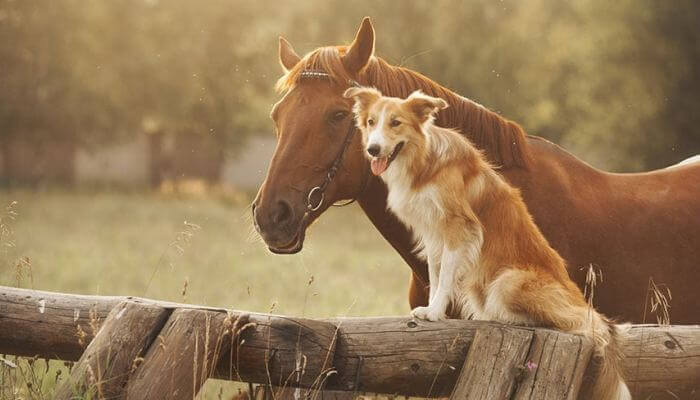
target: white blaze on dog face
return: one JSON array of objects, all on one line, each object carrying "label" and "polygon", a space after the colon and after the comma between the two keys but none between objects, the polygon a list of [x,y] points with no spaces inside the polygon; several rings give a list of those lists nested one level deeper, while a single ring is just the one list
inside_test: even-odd
[{"label": "white blaze on dog face", "polygon": [[405,100],[391,97],[382,97],[380,92],[373,88],[359,88],[349,88],[345,93],[345,97],[355,99],[355,105],[353,109],[356,115],[357,126],[361,129],[366,156],[370,159],[372,172],[376,175],[382,174],[389,166],[393,160],[397,158],[404,147],[413,141],[423,139],[422,125],[438,110],[446,107],[447,103],[443,100],[426,96],[419,92],[415,92]]},{"label": "white blaze on dog face", "polygon": [[383,128],[386,117],[385,113],[378,113],[373,109],[368,114],[365,123],[366,129],[363,130],[368,133],[362,136],[365,137],[365,149],[376,148],[384,149],[388,147],[388,141],[385,137],[385,133]]}]

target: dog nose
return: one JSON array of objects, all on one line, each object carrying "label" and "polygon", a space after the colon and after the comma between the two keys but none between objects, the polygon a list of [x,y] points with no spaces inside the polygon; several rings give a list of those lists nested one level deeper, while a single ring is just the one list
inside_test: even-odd
[{"label": "dog nose", "polygon": [[289,221],[292,217],[292,211],[291,207],[288,202],[284,201],[285,200],[281,200],[277,202],[277,207],[272,211],[271,218],[273,223],[278,224],[283,224]]},{"label": "dog nose", "polygon": [[379,155],[381,149],[379,145],[375,144],[371,144],[367,149],[368,154],[372,155],[370,156],[375,156]]}]

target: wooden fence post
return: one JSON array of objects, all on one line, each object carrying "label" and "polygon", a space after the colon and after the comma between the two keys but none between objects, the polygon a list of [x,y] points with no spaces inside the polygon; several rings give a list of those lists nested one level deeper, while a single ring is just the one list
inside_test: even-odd
[{"label": "wooden fence post", "polygon": [[[236,342],[236,354],[230,352],[219,360],[213,377],[283,387],[300,387],[302,395],[321,389],[434,397],[449,395],[470,351],[479,349],[486,338],[473,345],[477,330],[498,327],[504,330],[529,331],[533,334],[527,356],[521,364],[511,362],[522,371],[517,388],[510,395],[518,399],[553,398],[575,399],[575,387],[579,386],[581,370],[592,350],[576,336],[540,328],[509,326],[482,321],[452,320],[433,322],[414,320],[409,317],[340,318],[326,321],[266,314],[247,313],[251,319],[240,340]],[[226,316],[228,311],[223,309],[133,298],[75,295],[5,287],[0,287],[0,354],[78,361],[93,335],[92,322],[103,323],[116,305],[125,300],[168,310],[187,309],[193,312],[213,312]],[[625,357],[622,363],[627,383],[635,399],[700,399],[700,326],[672,326],[638,325],[631,327],[621,344]],[[205,319],[189,328],[204,331]],[[194,355],[190,355],[190,372],[194,365]],[[77,331],[84,332],[85,336],[78,340]],[[239,316],[242,311],[229,311]],[[580,383],[582,390],[588,382]],[[172,373],[164,368],[163,374]],[[481,365],[483,369],[494,365]]]},{"label": "wooden fence post", "polygon": [[537,329],[533,331],[522,329],[491,326],[478,329],[450,399],[485,399],[542,400],[576,400],[585,372],[593,351],[593,344],[584,337],[553,331]]},{"label": "wooden fence post", "polygon": [[174,310],[161,332],[151,345],[141,365],[133,376],[128,381],[125,390],[127,399],[152,400],[161,399],[192,399],[212,373],[222,355],[226,354],[231,350],[232,336],[236,334],[235,329],[248,319],[246,314],[242,316],[221,312],[183,308]]},{"label": "wooden fence post", "polygon": [[512,400],[576,400],[578,396],[588,364],[592,356],[594,347],[591,341],[581,336],[568,334],[556,331],[537,329],[534,334],[527,360],[523,367],[523,374]]},{"label": "wooden fence post", "polygon": [[534,331],[522,329],[508,329],[496,326],[486,326],[478,329],[452,393],[450,399],[486,400],[495,399],[508,399],[516,387],[522,366],[525,365]]},{"label": "wooden fence post", "polygon": [[140,304],[130,301],[123,301],[112,309],[94,338],[89,344],[80,358],[73,368],[70,377],[56,390],[55,399],[70,399],[76,396],[83,397],[86,393],[91,393],[97,398],[121,398],[123,387],[128,378],[136,359],[146,351],[167,318],[168,310],[159,306],[144,304]]}]

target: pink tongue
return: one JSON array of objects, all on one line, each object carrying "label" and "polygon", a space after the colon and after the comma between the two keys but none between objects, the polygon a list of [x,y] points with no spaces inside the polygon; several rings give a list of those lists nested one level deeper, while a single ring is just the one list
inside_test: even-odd
[{"label": "pink tongue", "polygon": [[388,165],[388,159],[387,157],[384,157],[380,158],[372,158],[371,163],[371,169],[374,175],[378,176],[386,170]]}]

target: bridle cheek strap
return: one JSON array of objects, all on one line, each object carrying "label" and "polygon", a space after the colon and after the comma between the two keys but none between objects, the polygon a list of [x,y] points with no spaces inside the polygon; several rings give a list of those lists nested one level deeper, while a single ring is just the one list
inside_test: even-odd
[{"label": "bridle cheek strap", "polygon": [[[344,156],[352,141],[354,134],[357,129],[352,121],[349,126],[342,146],[338,154],[328,169],[325,177],[322,183],[310,189],[307,195],[306,211],[304,217],[305,221],[312,212],[319,210],[324,203],[325,199],[325,192],[327,188],[336,176],[343,160]],[[314,71],[310,70],[300,72],[300,78],[321,78],[330,79],[329,74],[324,71]],[[345,206],[353,203],[366,189],[369,179],[367,171],[361,189],[355,197],[347,202],[336,206]],[[347,83],[351,86],[360,86],[359,82],[350,79]]]}]

